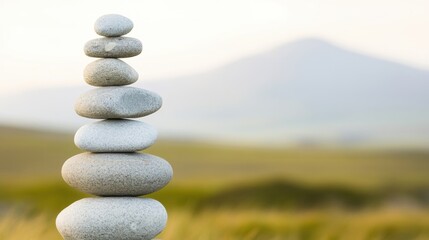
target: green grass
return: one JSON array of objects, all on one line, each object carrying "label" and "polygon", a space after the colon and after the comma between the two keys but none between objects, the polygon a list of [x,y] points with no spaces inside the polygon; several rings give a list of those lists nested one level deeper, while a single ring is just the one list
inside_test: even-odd
[{"label": "green grass", "polygon": [[[170,162],[174,170],[173,182],[159,192],[149,195],[163,203],[169,212],[169,224],[161,239],[226,239],[348,239],[429,239],[429,199],[426,194],[429,187],[429,152],[423,151],[328,149],[271,149],[229,146],[196,142],[159,140],[148,152],[164,158]],[[60,239],[54,225],[54,219],[59,211],[78,199],[89,196],[73,189],[63,182],[60,175],[61,166],[66,159],[81,152],[73,144],[73,135],[50,133],[0,127],[0,239]]]},{"label": "green grass", "polygon": [[[355,150],[333,149],[329,150],[313,149],[272,149],[237,147],[181,141],[170,141],[160,140],[156,144],[146,151],[162,157],[169,161],[173,167],[175,172],[173,184],[187,184],[200,183],[202,179],[207,186],[214,187],[221,185],[229,185],[233,182],[246,182],[253,179],[279,179],[315,185],[338,184],[354,187],[365,188],[404,187],[429,186],[429,178],[427,174],[429,167],[429,151],[398,151],[376,150]],[[0,151],[2,155],[0,159],[0,182],[12,183],[37,179],[59,180],[61,166],[66,159],[80,152],[73,144],[73,135],[37,132],[15,129],[0,128]]]}]

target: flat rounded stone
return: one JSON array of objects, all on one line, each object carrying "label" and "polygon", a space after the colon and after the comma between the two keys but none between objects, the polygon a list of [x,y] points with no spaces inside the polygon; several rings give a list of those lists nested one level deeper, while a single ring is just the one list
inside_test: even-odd
[{"label": "flat rounded stone", "polygon": [[84,51],[86,55],[90,57],[107,58],[122,58],[131,57],[139,55],[142,51],[142,43],[138,39],[127,37],[113,37],[109,38],[99,38],[91,40],[86,43],[84,47]]},{"label": "flat rounded stone", "polygon": [[84,71],[84,78],[87,83],[93,86],[113,86],[128,85],[133,83],[137,81],[139,76],[137,72],[128,64],[118,59],[112,58],[107,58],[103,59],[99,59],[87,65]]},{"label": "flat rounded stone", "polygon": [[115,14],[106,14],[108,15],[104,15],[97,19],[94,25],[94,29],[96,33],[102,36],[109,37],[116,37],[124,35],[128,33],[132,30],[133,26],[133,22],[129,19],[121,15]]},{"label": "flat rounded stone", "polygon": [[104,120],[87,124],[79,128],[75,135],[74,140],[76,146],[83,150],[91,152],[133,152],[142,150],[148,148],[156,141],[157,135],[156,129],[149,125],[143,122],[125,119],[112,119],[108,120]]},{"label": "flat rounded stone", "polygon": [[131,87],[103,87],[99,88],[93,89],[79,96],[75,105],[75,110],[78,115],[89,118],[100,119],[125,118],[136,118],[145,116],[155,112],[162,106],[162,98],[157,94],[147,90]]},{"label": "flat rounded stone", "polygon": [[87,198],[79,200],[75,202],[60,212],[56,219],[56,226],[62,237],[66,240],[129,240],[151,240],[165,228],[167,221],[167,213],[162,204],[155,200],[147,198],[125,197],[104,197],[102,198]]},{"label": "flat rounded stone", "polygon": [[172,177],[173,171],[169,163],[161,158],[153,155],[141,153],[82,153],[69,158],[64,164],[62,168],[62,177],[69,185],[83,192],[101,196],[132,196],[145,195],[159,190],[169,183]]}]

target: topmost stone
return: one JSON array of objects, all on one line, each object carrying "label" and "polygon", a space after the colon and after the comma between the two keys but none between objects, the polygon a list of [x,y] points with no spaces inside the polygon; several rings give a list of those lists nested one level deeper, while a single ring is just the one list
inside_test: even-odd
[{"label": "topmost stone", "polygon": [[104,15],[97,19],[94,26],[94,29],[96,33],[102,36],[109,37],[118,37],[124,35],[128,33],[132,30],[133,26],[133,22],[129,19],[121,15],[115,14],[107,14],[109,15]]}]

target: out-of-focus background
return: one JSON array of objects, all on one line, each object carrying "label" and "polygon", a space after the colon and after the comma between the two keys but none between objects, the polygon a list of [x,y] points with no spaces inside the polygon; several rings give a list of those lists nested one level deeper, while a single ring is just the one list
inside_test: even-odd
[{"label": "out-of-focus background", "polygon": [[161,191],[150,196],[162,202],[170,214],[166,230],[158,238],[198,240],[339,239],[392,240],[429,239],[429,22],[429,1],[421,0],[308,0],[202,1],[192,0],[140,1],[116,1],[0,0],[0,240],[31,239],[61,239],[55,228],[55,215],[74,201],[87,196],[66,185],[60,175],[62,162],[80,152],[73,144],[73,133],[82,125],[93,121],[74,114],[73,104],[78,95],[92,88],[84,83],[81,71],[94,59],[84,56],[82,49],[85,42],[98,36],[93,31],[93,22],[104,13],[120,13],[132,19],[135,27],[129,36],[140,39],[144,46],[142,55],[124,60],[139,72],[140,78],[135,86],[155,91],[163,97],[164,105],[160,111],[141,120],[156,126],[161,137],[154,146],[145,151],[166,158],[174,168],[174,180]]}]

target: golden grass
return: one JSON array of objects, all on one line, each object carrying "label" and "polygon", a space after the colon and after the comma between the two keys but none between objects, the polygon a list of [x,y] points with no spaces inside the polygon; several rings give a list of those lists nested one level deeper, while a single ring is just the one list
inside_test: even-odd
[{"label": "golden grass", "polygon": [[172,240],[176,239],[209,240],[221,239],[228,240],[262,240],[277,239],[285,240],[290,239],[303,240],[307,239],[330,240],[336,239],[349,240],[394,240],[429,239],[429,212],[392,209],[378,209],[359,212],[325,211],[293,212],[265,211],[229,211],[223,210],[206,212],[199,215],[193,215],[185,211],[180,212],[174,211],[170,214],[170,221],[165,231],[159,238]]},{"label": "golden grass", "polygon": [[12,213],[8,213],[0,217],[0,240],[48,240],[61,239],[61,238],[55,228],[53,221],[44,216],[40,215],[32,217],[27,217]]},{"label": "golden grass", "polygon": [[[293,240],[415,240],[422,240],[429,239],[429,211],[422,209],[405,209],[385,208],[374,210],[368,210],[356,212],[346,212],[338,210],[319,210],[299,212],[282,211],[240,210],[210,210],[197,214],[193,214],[185,209],[170,211],[168,224],[165,231],[157,238],[167,240]],[[13,214],[7,214],[0,218],[0,240],[50,240],[61,239],[55,228],[53,220],[42,216],[30,217],[30,218]]]}]

